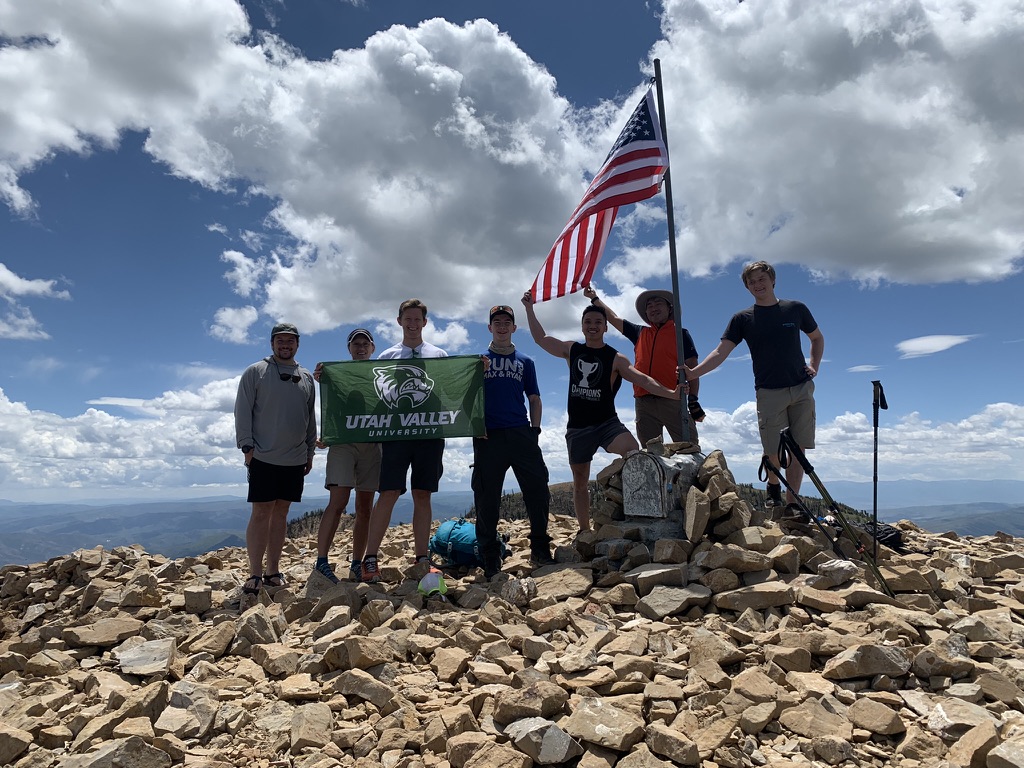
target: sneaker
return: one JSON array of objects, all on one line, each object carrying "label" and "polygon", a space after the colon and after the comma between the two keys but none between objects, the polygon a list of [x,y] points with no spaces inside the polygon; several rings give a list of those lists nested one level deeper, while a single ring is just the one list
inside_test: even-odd
[{"label": "sneaker", "polygon": [[361,581],[364,583],[380,583],[380,575],[377,560],[376,558],[367,558],[363,560],[361,567]]},{"label": "sneaker", "polygon": [[315,565],[314,570],[326,578],[333,584],[339,583],[339,579],[334,573],[330,564],[325,560]]},{"label": "sneaker", "polygon": [[349,571],[349,580],[351,581],[358,582],[362,580],[362,561],[352,562]]},{"label": "sneaker", "polygon": [[766,506],[780,507],[784,506],[781,494],[781,484],[769,484],[767,486]]}]

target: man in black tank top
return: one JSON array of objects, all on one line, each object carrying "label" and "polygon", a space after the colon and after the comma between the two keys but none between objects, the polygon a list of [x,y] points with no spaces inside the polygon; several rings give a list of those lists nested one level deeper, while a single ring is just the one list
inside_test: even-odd
[{"label": "man in black tank top", "polygon": [[590,529],[590,503],[588,486],[592,459],[599,447],[608,452],[624,456],[640,449],[637,441],[619,419],[615,409],[615,396],[623,380],[638,384],[654,395],[679,400],[680,388],[670,389],[634,368],[626,357],[603,342],[607,329],[607,315],[603,308],[591,304],[584,309],[581,323],[585,343],[557,339],[547,335],[536,316],[531,292],[527,290],[523,298],[531,334],[538,345],[547,352],[569,362],[570,380],[567,403],[568,425],[566,436],[570,468],[572,472],[574,510],[582,532]]}]

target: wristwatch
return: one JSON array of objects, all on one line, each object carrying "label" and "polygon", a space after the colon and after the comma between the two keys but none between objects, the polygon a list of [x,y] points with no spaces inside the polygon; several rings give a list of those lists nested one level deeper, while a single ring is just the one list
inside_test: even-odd
[{"label": "wristwatch", "polygon": [[246,445],[241,447],[241,452],[242,450],[243,454],[248,453],[254,450],[254,447],[251,445]]}]

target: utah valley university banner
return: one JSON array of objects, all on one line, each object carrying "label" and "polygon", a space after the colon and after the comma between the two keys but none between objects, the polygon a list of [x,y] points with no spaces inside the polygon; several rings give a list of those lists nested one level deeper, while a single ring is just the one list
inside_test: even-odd
[{"label": "utah valley university banner", "polygon": [[320,377],[321,405],[321,441],[328,445],[337,444],[473,436],[485,434],[483,387],[483,363],[479,355],[447,357],[334,362],[324,363]]}]

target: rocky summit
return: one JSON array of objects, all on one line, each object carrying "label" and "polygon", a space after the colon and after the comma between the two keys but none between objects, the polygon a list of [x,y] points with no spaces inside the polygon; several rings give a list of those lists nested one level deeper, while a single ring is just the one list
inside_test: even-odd
[{"label": "rocky summit", "polygon": [[[382,584],[330,583],[313,571],[314,540],[289,539],[282,562],[289,584],[240,611],[240,586],[248,574],[244,549],[228,549],[175,561],[131,547],[83,550],[39,564],[0,569],[0,765],[24,768],[164,768],[168,766],[459,768],[578,766],[582,768],[866,766],[1024,768],[1024,552],[1021,541],[1001,534],[967,539],[899,523],[906,551],[878,550],[883,586],[860,559],[851,540],[832,543],[818,528],[784,530],[736,498],[723,456],[711,455],[685,497],[685,530],[651,541],[605,497],[597,531],[577,533],[574,519],[552,520],[558,564],[532,569],[524,522],[503,522],[515,552],[490,582],[479,569],[448,574],[445,598],[423,596],[416,589],[424,567],[409,566],[411,529],[393,528],[382,551]],[[346,552],[342,534],[334,551]]]}]

